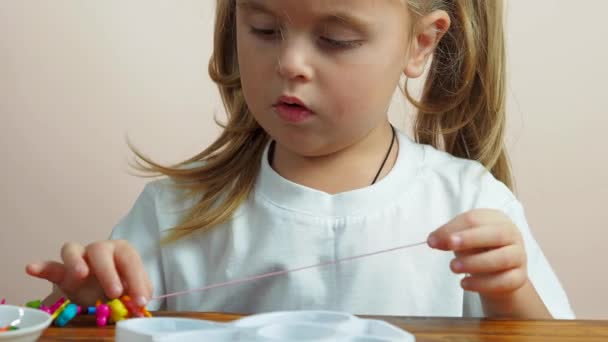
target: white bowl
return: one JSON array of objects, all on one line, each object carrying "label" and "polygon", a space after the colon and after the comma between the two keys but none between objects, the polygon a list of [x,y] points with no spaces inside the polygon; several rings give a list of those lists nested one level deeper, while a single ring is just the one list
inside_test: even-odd
[{"label": "white bowl", "polygon": [[305,341],[358,342],[415,342],[414,335],[383,321],[363,319],[347,313],[327,311],[303,311],[272,312],[253,315],[228,323],[220,323],[188,318],[159,317],[155,318],[137,318],[120,321],[116,324],[115,338],[117,342],[197,342],[201,341],[228,342],[278,341],[283,342]]},{"label": "white bowl", "polygon": [[[151,342],[159,340],[164,340],[170,337],[175,337],[175,335],[184,334],[195,331],[202,333],[210,331],[215,333],[217,330],[228,331],[223,324],[208,321],[184,318],[156,317],[150,318],[135,318],[119,321],[116,325],[115,336],[115,340],[119,342]],[[179,341],[186,340],[185,335],[183,339],[176,339]],[[222,341],[227,339],[221,339]]]},{"label": "white bowl", "polygon": [[39,310],[26,307],[22,307],[10,305],[0,305],[0,327],[4,327],[10,324],[16,319],[21,317],[20,323],[17,324],[18,330],[0,332],[0,342],[36,342],[45,329],[50,326],[52,319],[51,315]]},{"label": "white bowl", "polygon": [[[244,317],[233,323],[237,328],[257,328],[270,325],[281,324],[289,324],[294,323],[299,324],[304,323],[330,326],[335,329],[357,335],[364,333],[367,326],[366,321],[360,319],[350,314],[343,312],[316,310],[308,310],[304,311],[281,311],[257,314],[252,316]],[[293,330],[299,330],[294,325]],[[273,329],[281,330],[277,326]]]}]

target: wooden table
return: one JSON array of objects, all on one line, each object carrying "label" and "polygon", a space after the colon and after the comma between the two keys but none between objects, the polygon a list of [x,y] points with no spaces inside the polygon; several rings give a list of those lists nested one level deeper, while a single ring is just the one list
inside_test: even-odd
[{"label": "wooden table", "polygon": [[[400,327],[412,333],[416,336],[417,341],[488,341],[492,342],[507,341],[587,341],[591,342],[600,341],[608,341],[608,321],[585,321],[581,320],[567,321],[525,321],[480,319],[446,318],[385,317],[377,317],[363,316],[363,317],[380,319]],[[52,327],[47,329],[39,341],[43,342],[60,341],[114,341],[114,327],[95,328],[93,317],[81,316],[68,327],[60,328]],[[166,316],[196,318],[220,322],[231,321],[242,317],[234,314],[214,313],[194,313],[156,312],[154,316]]]}]

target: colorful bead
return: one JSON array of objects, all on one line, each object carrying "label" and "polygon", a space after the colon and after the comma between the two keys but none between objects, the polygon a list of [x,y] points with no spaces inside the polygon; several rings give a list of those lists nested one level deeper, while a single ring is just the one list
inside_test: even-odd
[{"label": "colorful bead", "polygon": [[122,296],[120,299],[121,301],[128,310],[129,312],[129,317],[136,317],[141,318],[139,317],[144,317],[143,313],[134,301],[133,302],[129,296]]},{"label": "colorful bead", "polygon": [[58,308],[59,308],[65,303],[66,299],[63,297],[62,297],[54,303],[50,308],[51,315],[52,314],[56,312]]},{"label": "colorful bead", "polygon": [[142,307],[141,310],[142,314],[143,312],[144,317],[152,317],[152,314],[144,307]]},{"label": "colorful bead", "polygon": [[110,316],[110,308],[105,304],[98,304],[96,308],[96,324],[101,327],[107,325],[109,316]]},{"label": "colorful bead", "polygon": [[60,307],[53,311],[52,315],[51,315],[53,320],[55,320],[64,310],[70,303],[70,301],[69,300],[65,300],[61,305]]},{"label": "colorful bead", "polygon": [[28,307],[32,308],[37,309],[41,308],[41,304],[42,305],[40,300],[35,300],[26,303],[26,307]]},{"label": "colorful bead", "polygon": [[111,318],[113,322],[118,322],[122,320],[127,318],[129,314],[129,312],[123,303],[118,299],[114,299],[107,303],[111,310]]},{"label": "colorful bead", "polygon": [[83,307],[74,304],[62,297],[50,307],[44,306],[40,300],[34,300],[26,303],[25,306],[38,309],[51,315],[55,325],[59,327],[65,326],[79,314],[87,314],[96,316],[96,322],[98,326],[105,326],[111,322],[118,322],[125,319],[135,317],[153,317],[145,307],[138,307],[134,301],[130,297],[125,295],[119,299],[115,299],[105,303],[98,299],[95,306]]},{"label": "colorful bead", "polygon": [[55,321],[55,325],[59,327],[63,327],[64,326],[76,316],[78,312],[78,306],[75,304],[68,304],[62,311],[58,316],[56,320]]}]

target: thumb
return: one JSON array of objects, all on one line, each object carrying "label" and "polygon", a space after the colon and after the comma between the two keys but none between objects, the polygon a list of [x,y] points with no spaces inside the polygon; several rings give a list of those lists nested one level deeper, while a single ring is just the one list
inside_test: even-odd
[{"label": "thumb", "polygon": [[66,271],[65,270],[65,266],[61,263],[53,261],[46,261],[42,262],[32,263],[26,266],[26,273],[32,276],[43,279],[58,285],[62,283],[64,279]]}]

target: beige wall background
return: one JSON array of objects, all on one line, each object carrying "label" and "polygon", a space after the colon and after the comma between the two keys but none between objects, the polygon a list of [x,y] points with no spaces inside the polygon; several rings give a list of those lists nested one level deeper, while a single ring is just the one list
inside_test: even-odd
[{"label": "beige wall background", "polygon": [[[126,134],[149,155],[164,162],[175,162],[194,154],[212,141],[218,131],[211,117],[222,110],[216,91],[205,70],[210,53],[213,16],[211,0],[117,0],[95,1],[57,0],[53,1],[1,0],[0,5],[0,219],[0,259],[3,263],[0,285],[0,295],[15,304],[42,297],[50,290],[47,283],[26,277],[23,266],[31,260],[57,258],[63,242],[72,240],[85,243],[105,238],[119,218],[129,209],[145,182],[128,174],[127,163],[129,155],[125,142]],[[606,200],[608,193],[608,162],[603,132],[607,126],[605,84],[608,77],[605,16],[608,6],[605,0],[508,0],[509,107],[510,117],[508,144],[512,155],[520,197],[526,207],[531,226],[569,294],[578,317],[608,319],[608,275],[606,271],[605,245],[608,240]],[[406,122],[408,108],[402,99],[396,99],[390,115],[399,126]]]}]

